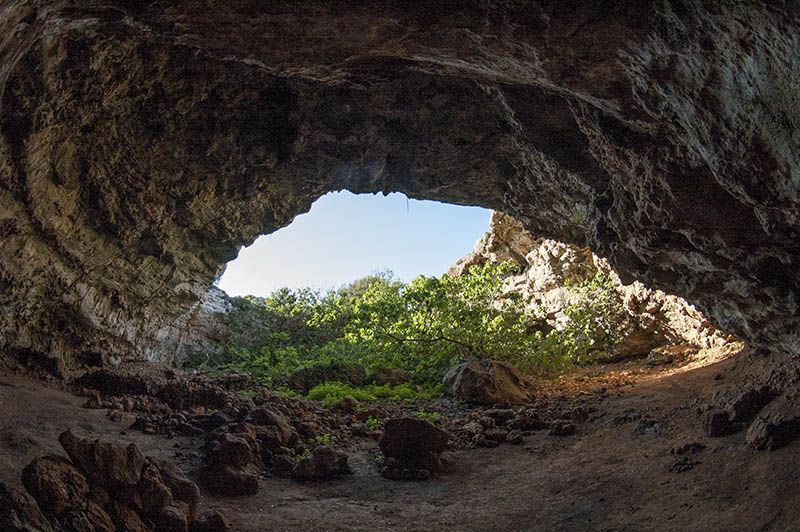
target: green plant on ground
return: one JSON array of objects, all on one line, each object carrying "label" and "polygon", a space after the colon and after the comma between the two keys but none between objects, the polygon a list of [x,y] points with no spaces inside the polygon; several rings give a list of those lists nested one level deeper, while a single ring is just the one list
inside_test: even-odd
[{"label": "green plant on ground", "polygon": [[308,392],[307,398],[320,401],[327,406],[333,406],[340,403],[345,397],[351,397],[361,402],[367,402],[379,399],[397,400],[398,401],[418,399],[428,399],[441,394],[442,390],[440,385],[424,386],[416,386],[406,383],[394,386],[388,385],[369,385],[358,387],[339,382],[326,382],[315,387]]},{"label": "green plant on ground", "polygon": [[442,418],[442,414],[438,412],[432,411],[418,410],[420,411],[415,412],[415,416],[421,419],[434,423]]},{"label": "green plant on ground", "polygon": [[373,416],[369,416],[365,422],[365,425],[369,431],[375,432],[380,431],[383,425],[381,421]]},{"label": "green plant on ground", "polygon": [[324,433],[316,436],[313,440],[314,445],[325,445],[333,442],[336,438],[332,435],[328,433]]}]

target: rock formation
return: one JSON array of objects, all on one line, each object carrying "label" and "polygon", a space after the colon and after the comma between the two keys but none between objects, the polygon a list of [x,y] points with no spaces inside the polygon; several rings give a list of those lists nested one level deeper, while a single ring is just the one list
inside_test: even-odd
[{"label": "rock formation", "polygon": [[48,353],[72,362],[114,355],[171,361],[209,286],[240,246],[287,224],[326,191],[403,192],[413,197],[484,206],[511,214],[534,234],[588,247],[609,261],[625,282],[639,280],[684,296],[719,327],[769,350],[800,353],[797,305],[800,200],[797,151],[800,29],[795,2],[731,2],[716,0],[593,2],[471,0],[467,2],[358,2],[142,2],[123,0],[15,0],[0,7],[0,335],[6,351]]},{"label": "rock formation", "polygon": [[625,285],[606,260],[600,258],[589,249],[544,238],[536,238],[517,221],[504,213],[493,212],[490,229],[476,244],[474,251],[459,261],[449,272],[455,275],[462,274],[474,265],[480,265],[488,260],[499,262],[510,260],[518,264],[519,272],[508,279],[506,289],[521,294],[528,305],[534,307],[545,316],[549,325],[557,329],[564,327],[568,319],[564,309],[586,297],[572,287],[591,280],[599,273],[608,277],[619,305],[609,309],[612,314],[608,318],[624,337],[618,348],[617,356],[646,356],[654,349],[664,346],[677,345],[692,346],[699,349],[729,346],[734,350],[735,337],[717,329],[699,312],[682,298],[649,288],[637,281]]}]

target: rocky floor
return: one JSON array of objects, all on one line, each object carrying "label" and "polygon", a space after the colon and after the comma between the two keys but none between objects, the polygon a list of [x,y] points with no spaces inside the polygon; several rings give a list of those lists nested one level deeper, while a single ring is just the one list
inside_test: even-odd
[{"label": "rocky floor", "polygon": [[[443,417],[437,423],[451,433],[454,448],[444,454],[445,466],[439,476],[425,482],[388,480],[381,476],[376,438],[352,433],[353,413],[308,410],[326,421],[339,438],[334,446],[348,455],[351,473],[325,481],[305,481],[262,474],[256,495],[230,496],[209,493],[201,480],[206,436],[185,437],[179,434],[151,434],[129,428],[141,413],[86,407],[87,400],[55,385],[10,372],[0,377],[0,480],[17,487],[23,467],[42,453],[59,453],[58,435],[69,428],[79,435],[138,445],[145,455],[173,460],[197,478],[204,492],[199,511],[218,510],[229,518],[234,530],[668,530],[793,530],[800,524],[800,456],[796,442],[769,452],[746,444],[746,432],[710,438],[705,420],[711,404],[741,382],[736,358],[697,368],[640,371],[630,365],[588,370],[540,387],[539,399],[542,411],[568,412],[577,408],[589,413],[564,435],[549,428],[527,431],[522,444],[472,448],[471,439],[459,435],[463,425],[487,412],[438,404]],[[402,414],[402,407],[386,404],[371,408],[390,417]],[[423,406],[427,411],[438,408],[434,401]]]}]

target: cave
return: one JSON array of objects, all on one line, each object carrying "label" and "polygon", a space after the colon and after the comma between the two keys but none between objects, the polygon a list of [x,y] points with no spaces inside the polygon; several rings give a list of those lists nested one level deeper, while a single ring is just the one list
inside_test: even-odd
[{"label": "cave", "polygon": [[[625,283],[639,282],[685,298],[715,326],[745,342],[742,353],[718,364],[644,383],[582,411],[588,428],[569,434],[537,437],[525,450],[485,449],[461,458],[451,473],[428,483],[387,486],[364,476],[360,461],[338,505],[335,485],[319,488],[316,506],[303,503],[306,485],[271,484],[279,510],[260,518],[258,500],[237,504],[204,495],[204,507],[230,513],[235,529],[256,530],[262,518],[278,529],[639,529],[794,529],[798,524],[795,439],[800,433],[798,400],[800,210],[798,3],[792,1],[662,0],[602,2],[525,0],[319,2],[64,0],[9,0],[0,7],[0,355],[4,370],[3,457],[0,524],[11,530],[50,527],[16,487],[23,465],[42,452],[59,452],[56,437],[73,417],[98,430],[90,436],[115,439],[120,431],[98,409],[84,412],[66,382],[73,372],[95,368],[80,388],[171,403],[177,388],[222,410],[217,389],[173,377],[183,338],[196,326],[214,281],[241,246],[287,225],[328,191],[405,193],[408,197],[484,207],[510,215],[533,235],[590,249],[609,264]],[[47,508],[74,529],[89,509]],[[138,377],[101,372],[120,363],[140,365]],[[148,455],[163,457],[164,439],[138,440]],[[120,529],[121,511],[89,529]],[[159,506],[158,529],[182,512]],[[66,452],[85,447],[64,436]],[[158,375],[158,386],[144,381],[149,368]]]}]

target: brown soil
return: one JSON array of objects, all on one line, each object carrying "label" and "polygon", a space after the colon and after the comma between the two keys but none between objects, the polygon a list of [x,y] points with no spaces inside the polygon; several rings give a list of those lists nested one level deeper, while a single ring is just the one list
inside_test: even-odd
[{"label": "brown soil", "polygon": [[[731,359],[690,370],[636,370],[634,364],[610,368],[585,370],[541,389],[568,402],[591,396],[594,410],[573,436],[556,437],[543,430],[528,436],[521,446],[505,444],[493,449],[462,449],[447,453],[448,466],[439,478],[426,482],[400,482],[383,479],[373,461],[378,445],[369,438],[358,438],[347,445],[353,474],[339,479],[309,484],[273,477],[262,478],[259,494],[247,497],[204,497],[204,507],[223,510],[237,530],[794,530],[800,523],[800,468],[797,442],[774,452],[754,451],[745,445],[743,433],[721,438],[705,437],[700,414],[715,390],[727,387],[736,361]],[[105,411],[82,408],[85,399],[18,375],[0,375],[0,480],[17,485],[21,469],[33,458],[46,452],[59,452],[57,433],[68,428],[96,437],[137,443],[146,454],[174,459],[187,468],[200,440],[178,437],[171,439],[127,429],[135,415],[125,414],[120,422],[111,422]],[[675,455],[672,449],[693,443],[703,444],[702,450]]]}]

